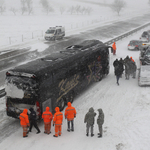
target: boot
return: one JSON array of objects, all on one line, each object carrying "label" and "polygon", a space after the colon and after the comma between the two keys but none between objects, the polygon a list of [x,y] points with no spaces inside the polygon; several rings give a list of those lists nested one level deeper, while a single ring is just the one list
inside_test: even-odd
[{"label": "boot", "polygon": [[87,136],[89,136],[88,132],[86,135]]},{"label": "boot", "polygon": [[91,134],[91,137],[95,136],[93,135],[95,134]]},{"label": "boot", "polygon": [[70,129],[67,129],[68,132],[70,132]]},{"label": "boot", "polygon": [[39,131],[35,134],[39,134],[41,132]]},{"label": "boot", "polygon": [[57,137],[59,136],[53,135],[53,137]]},{"label": "boot", "polygon": [[103,135],[99,134],[98,138],[101,138],[102,136]]},{"label": "boot", "polygon": [[25,136],[22,137],[25,138],[29,136],[27,135]]}]

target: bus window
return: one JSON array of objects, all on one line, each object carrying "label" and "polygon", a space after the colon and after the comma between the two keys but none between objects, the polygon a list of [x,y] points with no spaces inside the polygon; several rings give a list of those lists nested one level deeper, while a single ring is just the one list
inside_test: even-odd
[{"label": "bus window", "polygon": [[38,94],[37,93],[38,85],[34,79],[26,77],[12,76],[7,76],[6,79],[6,85],[5,90],[7,94],[7,97],[22,99],[26,99],[26,98],[30,100],[30,99],[34,99]]}]

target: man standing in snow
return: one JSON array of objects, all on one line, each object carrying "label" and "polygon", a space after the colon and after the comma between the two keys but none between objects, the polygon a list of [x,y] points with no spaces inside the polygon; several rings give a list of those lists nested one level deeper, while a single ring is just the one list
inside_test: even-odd
[{"label": "man standing in snow", "polygon": [[51,112],[49,110],[51,109],[48,107],[46,107],[46,111],[44,113],[43,111],[42,117],[44,121],[44,129],[45,129],[44,133],[46,134],[50,134],[51,132],[51,122],[53,118],[53,116]]},{"label": "man standing in snow", "polygon": [[121,64],[118,60],[118,64],[114,67],[115,69],[115,74],[117,82],[118,86],[119,84],[119,80],[122,75],[123,71],[123,69]]},{"label": "man standing in snow", "polygon": [[55,109],[56,113],[54,114],[53,125],[54,126],[55,124],[55,135],[52,136],[57,137],[59,136],[57,135],[61,136],[61,130],[62,126],[61,128],[63,119],[63,114],[64,113],[60,112],[59,107],[56,107]]},{"label": "man standing in snow", "polygon": [[99,131],[98,136],[99,134],[98,138],[102,137],[103,131],[102,126],[104,122],[104,114],[102,110],[103,109],[98,109],[99,115],[97,119],[97,122]]},{"label": "man standing in snow", "polygon": [[86,136],[89,136],[89,130],[91,127],[91,137],[95,136],[94,135],[93,132],[94,120],[95,122],[94,117],[96,116],[96,112],[95,114],[94,110],[92,106],[89,110],[89,112],[85,115],[84,122],[84,123],[88,123],[86,125],[86,134],[87,132]]},{"label": "man standing in snow", "polygon": [[21,113],[19,117],[21,126],[22,126],[23,130],[23,136],[24,138],[29,136],[27,134],[27,129],[29,126],[29,121],[27,113],[29,111],[26,109],[24,109],[22,113]]},{"label": "man standing in snow", "polygon": [[40,130],[37,125],[36,117],[36,113],[32,107],[29,109],[31,113],[30,112],[29,117],[30,125],[29,132],[31,132],[33,125],[37,130],[37,134],[40,133]]},{"label": "man standing in snow", "polygon": [[116,55],[116,43],[114,42],[112,46],[113,50],[113,55]]},{"label": "man standing in snow", "polygon": [[71,106],[71,102],[68,102],[67,104],[68,106],[65,110],[65,118],[67,118],[68,127],[67,131],[71,132],[70,131],[70,122],[71,124],[71,131],[74,131],[74,119],[76,116],[76,109],[75,108]]}]

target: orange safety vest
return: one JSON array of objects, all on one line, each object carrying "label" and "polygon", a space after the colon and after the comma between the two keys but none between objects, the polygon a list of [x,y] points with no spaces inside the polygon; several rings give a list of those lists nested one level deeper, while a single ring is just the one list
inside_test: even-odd
[{"label": "orange safety vest", "polygon": [[51,109],[48,107],[46,107],[46,111],[44,113],[43,111],[42,117],[45,123],[51,122],[51,121],[53,118],[53,116],[51,112],[49,110]]},{"label": "orange safety vest", "polygon": [[27,113],[29,111],[26,109],[24,109],[22,113],[21,113],[19,117],[21,126],[29,126],[29,121]]},{"label": "orange safety vest", "polygon": [[55,109],[56,113],[54,115],[53,124],[58,125],[62,125],[63,118],[63,114],[64,113],[60,112],[59,107],[56,107]]},{"label": "orange safety vest", "polygon": [[76,109],[75,108],[71,106],[71,102],[68,102],[67,106],[68,104],[68,106],[65,110],[65,119],[66,117],[68,121],[69,119],[69,121],[74,119],[74,118],[76,115]]}]

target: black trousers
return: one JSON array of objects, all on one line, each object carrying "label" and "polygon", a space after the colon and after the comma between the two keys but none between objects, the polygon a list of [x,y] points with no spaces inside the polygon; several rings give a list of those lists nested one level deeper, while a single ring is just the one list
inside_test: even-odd
[{"label": "black trousers", "polygon": [[29,131],[31,131],[33,126],[37,129],[38,132],[41,130],[38,128],[36,120],[32,120],[31,122],[30,120],[30,126]]},{"label": "black trousers", "polygon": [[71,130],[74,130],[74,120],[70,120],[72,121],[67,121],[68,123],[68,128],[70,131],[70,122],[71,124]]}]

